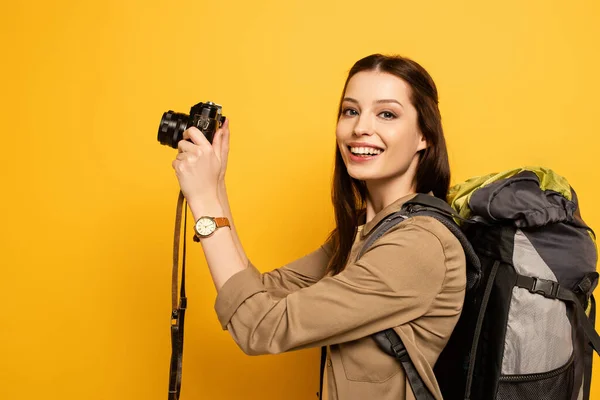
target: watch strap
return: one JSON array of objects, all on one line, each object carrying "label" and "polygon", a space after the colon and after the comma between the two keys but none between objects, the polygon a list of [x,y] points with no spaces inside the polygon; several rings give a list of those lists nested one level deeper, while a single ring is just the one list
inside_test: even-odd
[{"label": "watch strap", "polygon": [[216,217],[214,218],[216,225],[217,228],[224,227],[230,227],[230,225],[229,221],[227,217]]}]

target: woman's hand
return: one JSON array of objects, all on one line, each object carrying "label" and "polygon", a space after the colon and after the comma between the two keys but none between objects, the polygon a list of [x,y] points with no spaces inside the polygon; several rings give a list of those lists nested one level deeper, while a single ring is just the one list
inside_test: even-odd
[{"label": "woman's hand", "polygon": [[181,190],[187,201],[195,220],[202,216],[221,217],[225,216],[230,219],[230,229],[218,229],[209,237],[200,238],[201,245],[209,267],[217,292],[230,277],[247,268],[248,261],[235,232],[229,208],[222,206],[223,200],[220,196],[220,186],[224,181],[229,145],[229,139],[228,120],[215,134],[212,145],[208,141],[201,131],[196,128],[190,128],[184,132],[183,137],[193,141],[181,140],[178,144],[179,153],[172,164],[177,176]]},{"label": "woman's hand", "polygon": [[[199,209],[214,208],[218,202],[218,193],[219,183],[224,180],[228,151],[228,119],[215,134],[212,146],[201,131],[194,127],[187,129],[183,135],[183,139],[178,144],[178,155],[172,164],[179,182],[180,187],[192,210]],[[184,139],[192,139],[191,143]]]}]

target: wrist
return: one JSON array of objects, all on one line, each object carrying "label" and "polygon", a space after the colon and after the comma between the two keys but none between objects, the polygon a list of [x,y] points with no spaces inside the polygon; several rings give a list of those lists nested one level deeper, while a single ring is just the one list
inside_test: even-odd
[{"label": "wrist", "polygon": [[220,217],[224,216],[224,211],[218,198],[213,198],[200,200],[188,201],[188,204],[194,218],[194,221],[196,221],[202,216]]},{"label": "wrist", "polygon": [[226,198],[227,192],[225,182],[220,182],[217,187],[217,193],[219,197],[224,199]]},{"label": "wrist", "polygon": [[229,204],[227,192],[226,187],[224,182],[219,184],[217,188],[217,195],[219,200],[221,204],[224,209],[227,209]]}]

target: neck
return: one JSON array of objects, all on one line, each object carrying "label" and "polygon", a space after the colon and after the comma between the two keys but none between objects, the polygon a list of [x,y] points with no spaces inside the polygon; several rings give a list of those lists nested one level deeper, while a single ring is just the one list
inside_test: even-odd
[{"label": "neck", "polygon": [[416,188],[411,183],[413,182],[396,182],[374,181],[367,182],[366,217],[366,222],[370,221],[379,212],[400,198],[416,192]]},{"label": "neck", "polygon": [[410,194],[416,193],[416,186],[413,181],[416,173],[416,167],[419,159],[416,156],[406,172],[400,175],[382,179],[366,181],[367,190],[366,207],[366,222],[369,222],[379,212],[397,200]]}]

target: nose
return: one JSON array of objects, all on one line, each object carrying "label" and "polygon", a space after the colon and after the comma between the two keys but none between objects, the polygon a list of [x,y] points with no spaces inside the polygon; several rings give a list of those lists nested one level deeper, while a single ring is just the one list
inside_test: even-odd
[{"label": "nose", "polygon": [[366,113],[362,113],[359,117],[355,125],[353,133],[357,136],[362,136],[366,135],[369,136],[373,134],[373,127],[372,120]]}]

